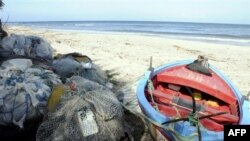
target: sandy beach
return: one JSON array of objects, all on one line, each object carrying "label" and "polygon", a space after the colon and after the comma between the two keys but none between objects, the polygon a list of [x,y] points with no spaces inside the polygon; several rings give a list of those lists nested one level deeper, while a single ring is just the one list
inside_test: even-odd
[{"label": "sandy beach", "polygon": [[49,41],[55,50],[55,54],[60,53],[78,52],[89,56],[98,65],[104,70],[113,70],[119,74],[115,76],[115,79],[126,82],[133,91],[135,91],[136,85],[138,80],[148,68],[150,56],[153,56],[153,66],[156,67],[173,61],[185,59],[195,59],[199,54],[208,57],[210,63],[217,67],[219,69],[227,76],[228,76],[244,95],[246,95],[250,89],[250,47],[242,46],[236,46],[225,44],[208,43],[199,41],[192,41],[172,39],[161,37],[130,34],[108,33],[95,33],[71,31],[61,31],[57,30],[41,29],[17,26],[5,27],[9,34],[13,33],[17,34],[34,35],[42,37]]},{"label": "sandy beach", "polygon": [[[76,0],[73,2],[69,0],[37,1],[26,0],[20,1],[0,0],[0,140],[23,140],[27,141],[62,140],[80,141],[84,140],[137,141],[222,140],[226,140],[234,136],[239,139],[248,136],[246,131],[250,122],[250,17],[249,12],[250,0],[229,1],[225,0],[220,1],[212,0],[202,1],[192,0],[186,1],[150,0],[146,1],[142,0],[134,1],[95,0],[89,1]],[[153,72],[154,77],[149,71]]]}]

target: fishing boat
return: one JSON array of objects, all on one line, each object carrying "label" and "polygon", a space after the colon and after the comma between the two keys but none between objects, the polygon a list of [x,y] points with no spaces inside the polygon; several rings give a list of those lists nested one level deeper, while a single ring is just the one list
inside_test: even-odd
[{"label": "fishing boat", "polygon": [[248,99],[242,95],[238,89],[234,86],[230,80],[215,67],[207,63],[207,60],[200,56],[197,60],[186,60],[170,63],[154,69],[151,67],[139,81],[136,94],[137,94],[138,101],[143,114],[147,122],[151,133],[156,140],[205,140],[223,140],[224,136],[223,132],[224,130],[224,125],[239,125],[250,124],[250,104]]}]

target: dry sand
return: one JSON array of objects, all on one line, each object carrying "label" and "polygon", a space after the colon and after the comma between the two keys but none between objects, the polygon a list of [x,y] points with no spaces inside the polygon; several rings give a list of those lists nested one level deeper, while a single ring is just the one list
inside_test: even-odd
[{"label": "dry sand", "polygon": [[147,36],[127,34],[107,33],[84,33],[73,31],[60,31],[44,29],[38,29],[23,27],[12,26],[10,27],[6,27],[9,33],[32,35],[36,35],[44,38],[49,41],[57,53],[61,53],[78,52],[87,55],[93,59],[96,64],[100,66],[104,70],[114,70],[120,74],[115,77],[118,80],[126,82],[131,85],[132,89],[135,90],[137,81],[147,69],[149,66],[149,59],[151,55],[153,58],[153,66],[156,67],[172,61],[187,59],[194,59],[199,55],[204,55],[209,58],[209,62],[215,66],[231,79],[233,83],[237,86],[245,96],[250,89],[250,47],[239,46],[235,46],[224,44],[207,43],[196,41],[191,41],[172,39],[160,37]]}]

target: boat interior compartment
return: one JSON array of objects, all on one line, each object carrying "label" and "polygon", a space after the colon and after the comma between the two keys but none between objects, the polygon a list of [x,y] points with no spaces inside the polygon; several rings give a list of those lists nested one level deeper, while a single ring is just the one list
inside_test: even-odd
[{"label": "boat interior compartment", "polygon": [[[198,117],[205,116],[222,112],[226,112],[227,113],[199,120],[202,125],[206,128],[213,131],[223,131],[223,125],[238,124],[239,120],[239,106],[236,98],[234,94],[228,85],[216,74],[212,72],[212,76],[208,76],[191,71],[186,69],[185,66],[178,66],[178,67],[167,69],[153,77],[152,81],[154,88],[151,94],[146,88],[145,91],[146,97],[152,106],[157,106],[160,112],[164,115],[173,118],[180,118],[187,117],[193,110],[193,101],[192,96],[194,97],[196,104],[196,113]],[[154,100],[152,100],[151,95],[152,95]]]}]

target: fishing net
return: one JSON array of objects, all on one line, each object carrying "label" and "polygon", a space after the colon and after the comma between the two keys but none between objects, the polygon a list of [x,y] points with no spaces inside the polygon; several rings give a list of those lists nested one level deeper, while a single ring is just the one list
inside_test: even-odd
[{"label": "fishing net", "polygon": [[66,141],[87,140],[102,140],[113,141],[120,140],[124,135],[123,110],[121,105],[115,96],[112,92],[108,90],[104,90],[96,89],[85,93],[80,95],[66,96],[62,97],[61,101],[53,112],[49,112],[46,120],[42,123],[37,132],[37,141],[48,141],[55,140]]},{"label": "fishing net", "polygon": [[[14,135],[18,140],[20,134],[31,136],[34,141],[33,135],[36,131],[36,140],[40,141],[61,140],[105,140],[109,141],[124,140],[128,139],[133,140],[132,133],[138,133],[142,134],[144,130],[143,125],[141,125],[142,121],[126,110],[124,115],[123,107],[116,97],[116,95],[112,92],[113,84],[109,82],[110,77],[96,65],[92,61],[89,57],[78,53],[71,53],[63,55],[59,55],[52,59],[53,50],[47,41],[35,36],[28,36],[11,34],[9,37],[1,32],[0,51],[0,131],[5,135],[7,140]],[[37,131],[37,126],[40,122],[42,117],[44,118]],[[134,134],[135,139],[139,139],[141,135]],[[23,130],[12,130],[17,126]],[[136,128],[132,126],[140,124],[140,127]],[[46,69],[53,69],[54,73]],[[12,59],[14,58],[27,58],[25,59]],[[63,80],[63,85],[60,80]],[[26,126],[27,124],[32,126]],[[5,128],[6,126],[11,128]]]},{"label": "fishing net", "polygon": [[0,46],[7,51],[11,51],[14,55],[26,56],[29,57],[38,58],[42,58],[47,60],[52,59],[53,51],[53,50],[49,43],[41,38],[36,36],[28,36],[12,34],[11,35],[3,38],[0,43]]},{"label": "fishing net", "polygon": [[83,94],[86,92],[94,90],[101,90],[108,89],[102,85],[99,85],[101,84],[95,82],[88,79],[86,79],[80,76],[72,76],[71,78],[67,79],[67,80],[65,84],[69,86],[72,91],[70,92],[71,96],[73,94],[78,94],[76,95]]},{"label": "fishing net", "polygon": [[108,84],[108,79],[106,73],[99,68],[99,67],[94,64],[93,64],[91,68],[87,69],[82,69],[79,74],[81,76],[85,78],[93,81],[105,86],[108,86],[109,82]]},{"label": "fishing net", "polygon": [[44,111],[47,104],[48,97],[50,96],[51,90],[53,85],[61,83],[61,82],[57,75],[50,71],[32,67],[32,61],[28,59],[14,59],[3,62],[0,68],[0,125],[7,126],[15,125],[23,128],[24,121],[28,120],[35,119],[44,114]]},{"label": "fishing net", "polygon": [[78,75],[82,77],[98,83],[105,86],[108,84],[108,80],[107,76],[99,67],[94,64],[93,63],[89,57],[76,53],[71,53],[69,54],[61,55],[57,56],[53,63],[52,67],[56,74],[57,73],[63,79],[69,78],[70,77],[74,75]]},{"label": "fishing net", "polygon": [[65,78],[65,79],[72,76],[76,72],[80,69],[81,65],[80,63],[75,60],[74,59],[72,56],[66,56],[68,57],[63,57],[59,59],[54,60],[53,63],[52,67],[55,73],[57,73],[61,78]]}]

